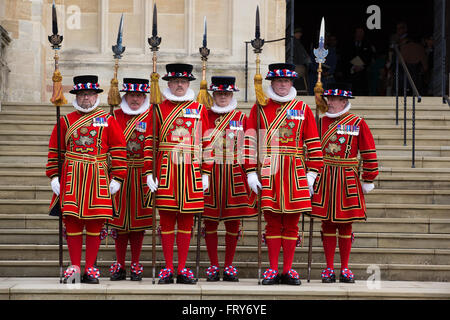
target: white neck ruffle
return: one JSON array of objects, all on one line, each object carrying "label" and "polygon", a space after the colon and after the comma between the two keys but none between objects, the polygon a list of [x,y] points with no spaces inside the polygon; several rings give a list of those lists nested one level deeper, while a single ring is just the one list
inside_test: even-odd
[{"label": "white neck ruffle", "polygon": [[188,88],[186,93],[185,95],[180,97],[172,94],[170,90],[170,88],[165,88],[162,93],[167,100],[174,101],[174,102],[189,101],[194,100],[195,96],[195,94],[193,90],[189,88]]},{"label": "white neck ruffle", "polygon": [[223,114],[228,113],[236,109],[237,105],[237,100],[233,97],[229,105],[224,107],[217,106],[214,102],[214,104],[211,108],[212,111],[217,114]]},{"label": "white neck ruffle", "polygon": [[87,109],[83,108],[79,106],[76,100],[76,97],[73,101],[72,104],[75,109],[83,113],[88,113],[92,111],[97,108],[100,102],[100,98],[98,96],[97,99],[94,105],[91,107]]},{"label": "white neck ruffle", "polygon": [[144,102],[139,109],[135,110],[132,110],[129,106],[125,99],[125,94],[122,98],[122,102],[121,102],[120,106],[123,112],[128,115],[138,115],[143,113],[148,109],[150,104],[149,101],[149,95],[146,95]]},{"label": "white neck ruffle", "polygon": [[269,86],[267,92],[268,97],[277,102],[287,102],[296,98],[297,94],[297,90],[293,87],[291,87],[290,92],[285,96],[280,96],[276,94],[273,90],[272,86]]},{"label": "white neck ruffle", "polygon": [[345,108],[341,111],[337,113],[330,113],[326,112],[325,115],[326,116],[330,118],[335,118],[339,117],[344,114],[348,112],[351,108],[351,104],[352,103],[348,102]]}]

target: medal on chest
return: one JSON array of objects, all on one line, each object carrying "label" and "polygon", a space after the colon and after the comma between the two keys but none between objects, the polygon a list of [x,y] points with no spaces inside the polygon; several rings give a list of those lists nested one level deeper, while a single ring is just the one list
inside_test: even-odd
[{"label": "medal on chest", "polygon": [[103,117],[96,117],[98,118],[93,118],[93,126],[96,127],[108,127],[108,125],[107,120]]},{"label": "medal on chest", "polygon": [[136,125],[135,130],[141,133],[142,133],[146,132],[147,124],[146,122],[137,122]]},{"label": "medal on chest", "polygon": [[359,134],[360,128],[359,126],[349,125],[337,125],[337,134],[346,135],[358,136]]},{"label": "medal on chest", "polygon": [[183,117],[188,118],[200,119],[200,113],[198,109],[194,109],[186,108],[187,109],[183,109]]}]

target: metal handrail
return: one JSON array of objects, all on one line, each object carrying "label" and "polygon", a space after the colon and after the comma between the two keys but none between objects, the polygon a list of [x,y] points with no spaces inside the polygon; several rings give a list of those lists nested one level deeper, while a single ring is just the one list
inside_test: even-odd
[{"label": "metal handrail", "polygon": [[420,103],[422,98],[412,78],[404,60],[398,48],[398,45],[394,45],[394,49],[396,54],[396,125],[398,125],[398,111],[399,107],[398,103],[399,79],[399,62],[403,69],[403,85],[404,107],[404,146],[406,146],[406,131],[407,125],[406,120],[407,98],[407,80],[413,92],[412,101],[412,168],[415,168],[415,103],[416,95],[418,103]]}]

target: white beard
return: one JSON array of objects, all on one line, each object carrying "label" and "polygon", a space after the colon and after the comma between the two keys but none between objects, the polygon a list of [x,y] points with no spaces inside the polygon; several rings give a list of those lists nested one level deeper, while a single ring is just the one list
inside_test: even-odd
[{"label": "white beard", "polygon": [[217,106],[215,102],[214,104],[211,108],[212,111],[217,114],[224,114],[233,111],[237,106],[237,100],[233,97],[229,105],[224,107]]},{"label": "white beard", "polygon": [[128,115],[136,115],[144,113],[149,107],[150,103],[149,102],[149,95],[146,95],[146,97],[143,104],[136,110],[132,110],[129,106],[125,99],[125,96],[122,97],[122,101],[120,105],[121,108],[124,113]]},{"label": "white beard", "polygon": [[98,96],[97,99],[94,105],[91,107],[87,109],[83,108],[79,106],[76,100],[76,98],[73,100],[72,104],[76,110],[77,110],[83,113],[88,113],[96,109],[100,102],[100,98]]},{"label": "white beard", "polygon": [[339,117],[344,114],[348,112],[349,111],[351,107],[351,103],[349,102],[348,102],[345,108],[341,111],[337,113],[330,113],[326,112],[325,115],[326,116],[330,118],[335,118]]},{"label": "white beard", "polygon": [[280,96],[276,94],[273,90],[272,86],[269,86],[267,92],[268,97],[272,99],[273,101],[282,102],[287,102],[292,100],[296,98],[297,94],[297,90],[293,87],[291,87],[290,92],[285,96]]},{"label": "white beard", "polygon": [[180,97],[175,95],[171,93],[170,88],[165,88],[162,94],[163,94],[165,98],[171,101],[180,102],[185,101],[189,101],[194,100],[195,96],[195,94],[193,90],[189,88],[187,90],[185,95]]}]

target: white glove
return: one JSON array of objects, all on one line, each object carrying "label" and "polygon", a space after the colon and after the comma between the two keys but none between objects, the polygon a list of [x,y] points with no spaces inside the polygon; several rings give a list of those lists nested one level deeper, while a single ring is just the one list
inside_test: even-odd
[{"label": "white glove", "polygon": [[258,194],[258,188],[262,190],[262,186],[259,180],[256,172],[250,172],[252,173],[248,174],[247,179],[248,184],[253,191],[257,194]]},{"label": "white glove", "polygon": [[151,192],[155,192],[158,188],[158,180],[156,177],[156,182],[153,178],[153,176],[151,173],[148,177],[147,175],[147,184],[151,191]]},{"label": "white glove", "polygon": [[60,178],[56,177],[51,180],[51,187],[54,193],[58,196],[60,195],[60,186],[59,179]]},{"label": "white glove", "polygon": [[113,179],[110,182],[109,188],[110,190],[111,195],[113,195],[120,189],[121,185],[120,183]]},{"label": "white glove", "polygon": [[209,187],[209,176],[207,174],[203,174],[202,177],[203,192],[204,191],[206,191]]},{"label": "white glove", "polygon": [[374,183],[363,183],[362,186],[362,190],[364,194],[367,194],[375,188]]},{"label": "white glove", "polygon": [[310,195],[311,197],[314,193],[314,183],[316,179],[317,175],[317,173],[315,172],[307,172],[307,178],[309,189]]}]

